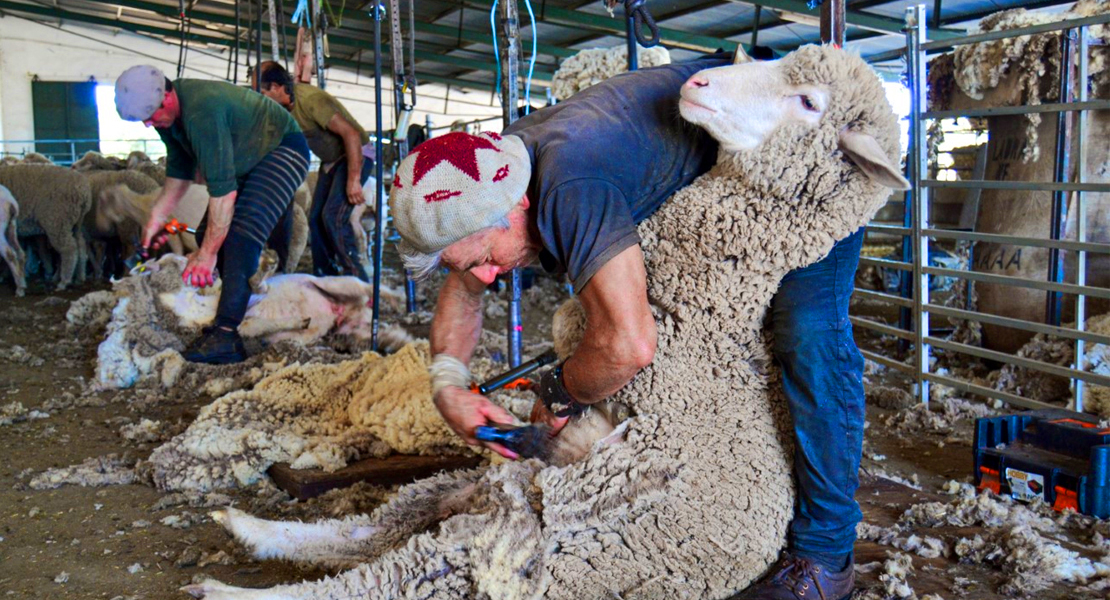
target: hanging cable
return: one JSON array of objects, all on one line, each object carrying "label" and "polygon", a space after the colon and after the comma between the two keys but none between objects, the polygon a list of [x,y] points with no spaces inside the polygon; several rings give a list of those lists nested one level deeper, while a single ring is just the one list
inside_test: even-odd
[{"label": "hanging cable", "polygon": [[498,0],[494,0],[490,10],[490,20],[495,61],[497,66],[496,73],[496,80],[495,93],[500,99],[501,87],[501,62],[498,44],[498,37],[495,16],[498,3]]},{"label": "hanging cable", "polygon": [[285,67],[288,72],[289,66],[289,58],[288,53],[289,49],[287,41],[285,24],[284,3],[279,3],[279,13],[280,33],[282,52],[281,52]]},{"label": "hanging cable", "polygon": [[533,75],[536,58],[538,43],[538,34],[535,16],[531,5],[530,0],[525,0],[525,5],[530,18],[532,39],[532,48],[527,76],[524,85],[525,115],[530,114],[531,102],[530,92],[531,90],[531,82]]},{"label": "hanging cable", "polygon": [[[642,47],[653,47],[659,43],[660,39],[659,29],[646,6],[646,0],[624,0],[625,14],[632,18],[634,22],[634,37]],[[606,0],[606,6],[611,15],[614,8],[619,4],[621,0]],[[646,24],[651,35],[650,39],[644,36],[643,29]]]},{"label": "hanging cable", "polygon": [[407,73],[409,87],[411,95],[411,103],[415,108],[417,96],[417,87],[418,83],[416,78],[415,61],[415,0],[409,0],[408,4],[409,30],[409,57]]},{"label": "hanging cable", "polygon": [[241,14],[239,2],[235,2],[235,36],[234,59],[234,70],[232,80],[233,84],[237,84],[239,61],[239,49],[241,42]]},{"label": "hanging cable", "polygon": [[186,48],[186,10],[184,0],[179,0],[179,25],[180,31],[179,50],[176,74],[176,78],[181,78],[183,74]]}]

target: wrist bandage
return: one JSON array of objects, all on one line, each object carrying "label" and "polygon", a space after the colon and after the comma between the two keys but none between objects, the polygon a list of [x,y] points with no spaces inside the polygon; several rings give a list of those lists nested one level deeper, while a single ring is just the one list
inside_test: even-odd
[{"label": "wrist bandage", "polygon": [[471,374],[467,366],[455,357],[442,353],[436,355],[429,370],[432,380],[432,387],[433,397],[444,388],[453,386],[468,389],[471,382]]}]

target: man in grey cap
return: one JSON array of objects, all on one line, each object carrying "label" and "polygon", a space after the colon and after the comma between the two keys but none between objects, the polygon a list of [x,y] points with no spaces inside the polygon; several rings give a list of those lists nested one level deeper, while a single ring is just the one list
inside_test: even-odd
[{"label": "man in grey cap", "polygon": [[183,79],[170,82],[158,68],[142,64],[125,71],[116,81],[116,107],[121,118],[154,127],[167,147],[166,183],[153,207],[143,234],[143,248],[159,248],[164,242],[163,228],[193,180],[205,182],[211,197],[204,222],[197,226],[198,250],[189,255],[183,278],[185,282],[199,287],[214,285],[218,265],[222,287],[214,324],[183,353],[186,360],[214,364],[241,362],[247,356],[237,329],[246,312],[250,295],[249,278],[256,272],[262,250],[281,219],[290,220],[293,193],[306,176],[310,154],[304,136],[289,113],[269,99],[226,82]]}]

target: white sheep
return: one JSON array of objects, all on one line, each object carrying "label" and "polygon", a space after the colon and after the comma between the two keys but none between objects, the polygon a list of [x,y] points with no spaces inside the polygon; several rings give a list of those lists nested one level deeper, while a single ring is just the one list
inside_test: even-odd
[{"label": "white sheep", "polygon": [[[600,82],[627,71],[627,45],[622,45],[609,48],[586,49],[563,61],[552,79],[552,95],[559,100],[565,100],[576,93]],[[639,68],[645,68],[669,64],[671,60],[668,50],[662,46],[647,48],[637,46]]]},{"label": "white sheep", "polygon": [[[599,445],[581,461],[562,468],[531,461],[503,464],[481,471],[443,475],[408,486],[371,515],[313,524],[269,524],[231,510],[214,515],[257,556],[356,567],[331,579],[252,591],[208,581],[183,588],[194,596],[222,600],[362,597],[369,598],[721,598],[746,586],[767,568],[782,547],[793,508],[789,419],[761,322],[782,277],[789,271],[819,261],[836,242],[860,228],[886,200],[890,187],[905,187],[897,166],[898,128],[878,77],[862,60],[834,47],[805,46],[779,60],[702,71],[714,83],[684,94],[683,117],[707,129],[722,145],[718,165],[680,192],[639,228],[658,331],[658,347],[654,362],[615,397],[633,409],[621,442]],[[808,95],[812,110],[799,100]]]},{"label": "white sheep", "polygon": [[[115,185],[107,188],[98,196],[96,214],[97,229],[102,230],[116,229],[128,232],[141,232],[149,219],[150,212],[160,193],[160,188],[141,193],[132,186],[124,185]],[[179,203],[172,216],[187,226],[195,228],[204,216],[209,200],[207,190],[204,185],[192,184]],[[193,233],[183,232],[168,237],[168,244],[173,253],[180,254],[195,251],[197,246]],[[124,171],[129,176],[136,175],[149,179],[140,173]]]},{"label": "white sheep", "polygon": [[72,170],[50,165],[16,165],[0,167],[0,185],[6,186],[20,202],[19,234],[23,236],[45,233],[51,246],[62,256],[58,275],[58,290],[64,289],[76,275],[77,281],[82,283],[85,273],[84,267],[76,270],[79,254],[84,246],[84,237],[81,230],[84,218],[90,209],[92,200],[90,184],[83,175]]},{"label": "white sheep", "polygon": [[114,171],[124,169],[124,163],[120,159],[103,155],[99,152],[90,150],[86,152],[83,156],[72,164],[71,168],[75,170],[84,172],[93,171]]},{"label": "white sheep", "polygon": [[16,288],[16,296],[21,297],[25,295],[26,286],[25,267],[25,256],[17,236],[17,220],[19,213],[19,206],[15,198],[7,188],[0,184],[0,254],[12,273]]},{"label": "white sheep", "polygon": [[134,170],[142,173],[155,180],[160,186],[164,186],[166,177],[164,166],[159,165],[150,160],[149,156],[140,151],[132,151],[126,160],[125,169]]},{"label": "white sheep", "polygon": [[[114,291],[118,300],[113,306],[106,339],[98,346],[97,383],[104,388],[127,388],[158,370],[156,365],[184,347],[179,335],[193,333],[214,320],[221,286],[200,289],[185,285],[180,278],[187,260],[179,255],[169,254],[133,270],[132,275],[114,283]],[[261,338],[270,343],[287,340],[306,345],[315,343],[328,334],[349,335],[357,339],[370,338],[372,286],[353,277],[316,277],[306,274],[278,275],[265,280],[265,290],[252,295],[245,318],[238,331],[246,338]],[[71,309],[71,323],[78,328],[98,319],[102,310],[85,310],[85,301],[77,301]],[[384,288],[383,302],[397,312],[403,304],[402,293]],[[89,295],[89,306],[103,307],[103,298],[94,294]],[[409,340],[406,335],[395,333],[393,338],[395,347]]]}]

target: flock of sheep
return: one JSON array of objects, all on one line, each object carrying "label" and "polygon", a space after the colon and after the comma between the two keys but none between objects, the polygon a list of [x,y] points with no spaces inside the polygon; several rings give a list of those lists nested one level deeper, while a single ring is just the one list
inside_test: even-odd
[{"label": "flock of sheep", "polygon": [[[73,282],[82,283],[90,272],[97,278],[121,273],[123,261],[137,252],[142,229],[165,181],[165,169],[142,152],[134,151],[125,159],[105,156],[91,150],[69,168],[56,165],[40,154],[30,153],[21,159],[5,157],[0,164],[0,253],[10,269],[18,296],[25,295],[27,274],[26,255],[18,238],[33,238],[35,253],[61,291]],[[308,242],[307,215],[311,177],[297,191],[294,201],[294,228],[287,269],[298,264]],[[172,217],[194,228],[204,216],[209,197],[204,185],[193,184]],[[169,247],[177,255],[197,249],[196,241],[191,234],[183,232],[170,237]],[[60,264],[54,269],[51,250],[60,257]]]}]

